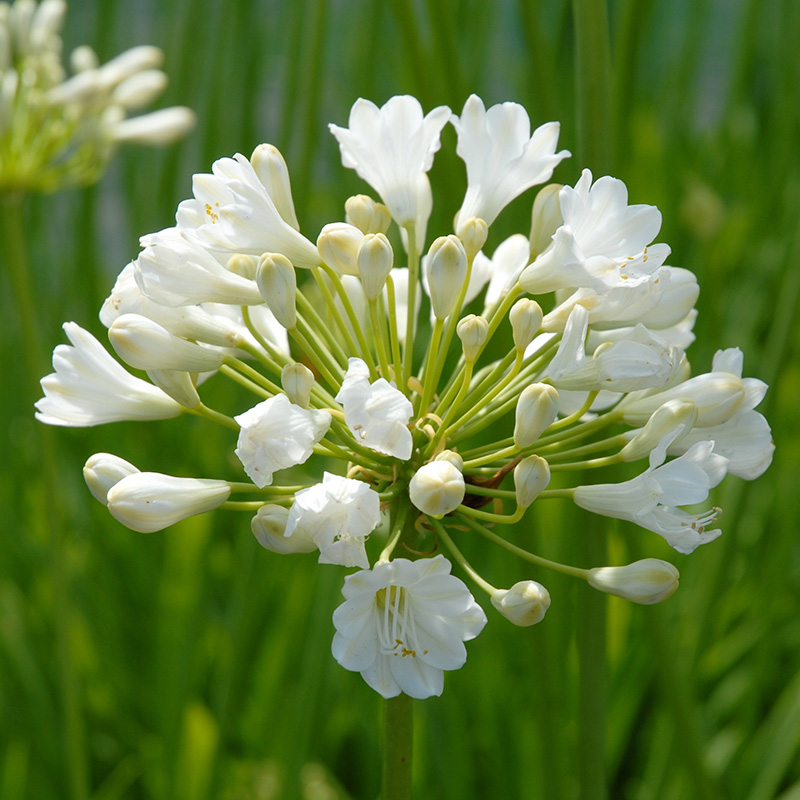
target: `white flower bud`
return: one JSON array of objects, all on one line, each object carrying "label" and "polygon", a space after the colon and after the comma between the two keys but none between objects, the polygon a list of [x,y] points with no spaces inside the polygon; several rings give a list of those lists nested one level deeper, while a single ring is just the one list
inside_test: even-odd
[{"label": "white flower bud", "polygon": [[261,294],[268,307],[281,325],[288,330],[296,328],[296,277],[294,268],[288,258],[280,254],[265,253],[259,260],[256,275],[256,283]]},{"label": "white flower bud", "polygon": [[107,127],[107,134],[111,140],[117,143],[136,143],[145,145],[158,146],[170,144],[185,136],[196,124],[196,113],[187,107],[176,106],[112,123]]},{"label": "white flower bud", "polygon": [[539,437],[554,421],[558,412],[559,397],[558,392],[554,387],[548,384],[536,383],[528,386],[521,392],[516,409],[516,420],[513,438],[516,446],[520,448],[525,448],[533,444]]},{"label": "white flower bud", "polygon": [[245,278],[249,280],[255,280],[257,268],[257,260],[252,256],[238,253],[231,256],[226,262],[225,267],[228,271]]},{"label": "white flower bud", "polygon": [[492,605],[507,619],[514,624],[521,627],[531,626],[541,621],[544,617],[550,605],[550,595],[546,588],[537,582],[529,580],[517,583],[508,590],[496,590],[491,596]]},{"label": "white flower bud", "polygon": [[391,223],[391,214],[386,206],[365,195],[356,195],[349,198],[345,204],[345,219],[347,223],[356,227],[365,234],[372,233],[386,233]]},{"label": "white flower bud", "polygon": [[148,45],[141,45],[126,50],[101,66],[98,71],[101,75],[104,85],[110,88],[136,73],[149,69],[156,69],[162,66],[164,58],[164,52],[157,47]]},{"label": "white flower bud", "polygon": [[91,456],[87,461],[83,469],[83,476],[88,487],[93,496],[103,504],[107,504],[107,492],[121,480],[129,475],[139,472],[138,468],[126,461],[112,454],[104,453],[98,453]]},{"label": "white flower bud", "polygon": [[89,70],[97,69],[99,65],[99,60],[95,51],[89,45],[83,45],[74,49],[70,55],[70,64],[71,70],[75,73],[80,73]]},{"label": "white flower bud", "polygon": [[311,370],[304,365],[299,363],[284,366],[281,375],[281,384],[291,402],[305,409],[309,409],[312,388],[314,384],[314,376]]},{"label": "white flower bud", "polygon": [[459,467],[451,459],[452,455],[461,458],[452,453],[442,459],[443,453],[439,458],[422,466],[411,479],[409,486],[409,496],[414,506],[424,513],[435,518],[440,518],[456,509],[463,501],[465,494],[465,482]]},{"label": "white flower bud", "polygon": [[167,75],[160,70],[153,69],[140,72],[128,78],[115,87],[111,96],[112,102],[120,105],[127,109],[138,109],[147,106],[163,93],[166,88],[168,81]]},{"label": "white flower bud", "polygon": [[543,313],[539,304],[534,300],[523,298],[516,302],[512,307],[509,313],[509,319],[512,326],[514,344],[517,351],[524,351],[533,340],[542,325]]},{"label": "white flower bud", "polygon": [[672,442],[677,441],[692,429],[698,417],[698,410],[692,402],[681,400],[670,400],[665,403],[653,413],[643,428],[637,431],[634,437],[622,449],[619,454],[623,461],[632,461],[648,457],[653,449],[657,447],[662,440],[670,431],[674,431],[679,425],[684,425],[683,433]]},{"label": "white flower bud", "polygon": [[434,314],[437,319],[445,319],[453,310],[467,273],[467,256],[460,239],[454,235],[436,238],[429,249],[427,263],[429,293]]},{"label": "white flower bud", "polygon": [[516,499],[517,505],[523,508],[528,508],[548,485],[550,480],[550,470],[548,462],[540,456],[533,455],[523,459],[514,469],[514,476]]},{"label": "white flower bud", "polygon": [[251,529],[259,544],[266,549],[280,554],[313,552],[317,547],[304,528],[296,527],[293,533],[289,536],[285,536],[286,526],[289,514],[289,509],[273,504],[268,504],[261,507],[251,521]]},{"label": "white flower bud", "polygon": [[457,328],[457,334],[461,340],[465,359],[468,362],[474,362],[478,357],[487,338],[489,326],[487,320],[482,317],[470,314],[459,321]]},{"label": "white flower bud", "polygon": [[338,272],[347,275],[359,276],[357,260],[357,254],[364,235],[357,227],[344,223],[330,223],[323,227],[317,240],[317,248],[321,257],[326,264]]},{"label": "white flower bud", "polygon": [[472,260],[483,247],[488,237],[488,225],[483,219],[472,217],[460,226],[457,234],[463,245],[468,258]]},{"label": "white flower bud", "polygon": [[530,249],[531,261],[550,245],[554,232],[563,224],[563,219],[560,206],[559,191],[563,187],[559,184],[551,184],[542,188],[537,195],[533,205],[530,238]]},{"label": "white flower bud", "polygon": [[176,336],[154,321],[142,315],[130,313],[121,315],[114,321],[108,332],[109,340],[120,357],[133,367],[146,370],[177,370],[189,372],[201,372],[217,370],[224,360],[224,354],[218,350],[199,345]]},{"label": "white flower bud", "polygon": [[185,408],[196,408],[202,403],[191,375],[187,371],[171,370],[146,370],[151,382]]},{"label": "white flower bud", "polygon": [[393,266],[393,252],[389,241],[383,233],[376,234],[366,234],[358,248],[357,255],[357,264],[365,294],[368,300],[376,300],[380,297]]},{"label": "white flower bud", "polygon": [[647,558],[622,567],[609,567],[593,568],[588,571],[588,583],[595,589],[641,604],[655,604],[669,597],[677,590],[679,583],[679,573],[674,565],[659,559]]},{"label": "white flower bud", "polygon": [[148,533],[160,530],[189,517],[210,511],[222,505],[230,495],[230,485],[225,481],[206,479],[182,478],[151,472],[137,472],[122,479],[108,491],[107,498],[109,511],[119,522],[136,531]]},{"label": "white flower bud", "polygon": [[445,461],[456,467],[460,472],[463,471],[463,457],[458,453],[451,450],[444,450],[433,458],[434,461]]},{"label": "white flower bud", "polygon": [[288,167],[280,151],[271,144],[262,144],[257,146],[252,155],[250,161],[260,181],[266,189],[280,216],[284,221],[296,230],[300,227],[297,219],[292,196]]}]

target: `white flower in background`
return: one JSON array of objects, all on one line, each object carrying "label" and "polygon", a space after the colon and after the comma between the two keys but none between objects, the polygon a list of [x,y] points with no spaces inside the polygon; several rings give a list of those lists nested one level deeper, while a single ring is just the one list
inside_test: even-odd
[{"label": "white flower in background", "polygon": [[350,567],[357,566],[367,570],[369,566],[364,544],[365,540],[380,523],[380,497],[365,483],[325,472],[322,482],[296,493],[289,515],[284,536],[289,537],[300,531],[311,539],[320,551],[320,563],[330,563]]},{"label": "white flower in background", "polygon": [[464,160],[467,169],[468,187],[463,203],[456,217],[455,229],[458,234],[462,224],[472,217],[480,218],[490,225],[506,205],[527,189],[548,180],[557,164],[570,154],[565,150],[555,153],[561,124],[553,121],[537,128],[531,137],[529,116],[522,106],[509,102],[492,106],[487,112],[482,101],[474,94],[467,99],[460,117],[453,116],[452,121],[458,135],[457,153]]},{"label": "white flower in background", "polygon": [[70,60],[74,75],[68,77],[61,62],[63,45],[60,35],[68,5],[62,0],[18,0],[0,5],[0,153],[0,191],[57,191],[98,181],[118,146],[127,143],[162,146],[179,140],[195,126],[196,114],[186,107],[173,107],[134,117],[129,114],[155,102],[167,86],[167,75],[160,70],[165,56],[159,48],[148,46],[133,47],[101,66],[94,51],[86,45],[73,50]]},{"label": "white flower in background", "polygon": [[418,100],[409,96],[398,96],[392,98],[380,108],[368,100],[358,99],[352,108],[347,129],[330,123],[329,128],[339,143],[344,166],[356,170],[357,174],[377,191],[397,224],[403,227],[413,224],[424,230],[432,203],[430,185],[426,174],[432,165],[434,155],[440,147],[440,132],[450,117],[450,108],[439,106],[424,116]]},{"label": "white flower in background", "polygon": [[[299,229],[286,162],[272,145],[259,145],[249,160],[240,155],[216,161],[210,174],[194,176],[192,198],[179,204],[175,227],[142,237],[139,257],[122,271],[100,313],[112,344],[129,364],[146,371],[149,382],[129,374],[92,336],[71,322],[64,327],[74,345],[57,347],[36,416],[50,424],[75,426],[190,414],[224,426],[249,481],[199,480],[143,472],[117,455],[96,454],[84,466],[89,490],[121,523],[150,532],[215,508],[246,512],[258,543],[280,556],[318,551],[318,562],[362,570],[346,578],[345,602],[335,613],[334,657],[384,696],[428,697],[442,692],[444,671],[464,664],[464,642],[479,634],[487,618],[440,552],[446,552],[509,621],[522,626],[541,622],[551,601],[547,590],[535,579],[496,589],[481,573],[496,567],[479,544],[497,541],[539,501],[568,497],[590,512],[635,522],[686,554],[720,535],[708,496],[728,472],[750,480],[768,468],[774,449],[767,421],[756,410],[767,385],[743,376],[741,351],[730,349],[717,353],[709,373],[695,374],[682,350],[692,343],[698,285],[690,270],[664,265],[670,248],[653,242],[662,218],[654,206],[630,205],[623,181],[584,173],[574,188],[551,184],[540,189],[532,205],[530,234],[513,234],[484,256],[489,226],[507,202],[549,176],[566,152],[556,152],[557,124],[546,124],[532,133],[526,112],[513,103],[486,108],[474,95],[454,123],[469,182],[452,234],[435,237],[425,260],[421,259],[433,200],[428,174],[450,111],[443,106],[426,115],[413,97],[392,98],[381,109],[362,99],[352,107],[349,129],[332,126],[345,164],[372,185],[386,205],[361,194],[344,202],[346,222],[333,221],[311,240]],[[513,551],[530,562],[583,579],[598,590],[646,604],[662,601],[677,589],[677,569],[649,558],[624,566],[574,567],[544,559],[515,545]],[[105,84],[121,103],[138,104],[162,83],[148,48],[128,54],[95,74],[91,53],[77,59],[89,73],[61,90],[79,98]],[[253,398],[238,415],[205,405],[206,393],[222,405],[230,393],[206,388],[227,379]],[[630,481],[591,483],[591,470],[648,460]],[[385,237],[393,216],[407,247],[403,254]],[[421,282],[431,298],[431,322],[421,319]],[[470,564],[458,549],[469,538]]]},{"label": "white flower in background", "polygon": [[368,684],[385,698],[393,697],[402,692],[416,699],[442,694],[445,670],[459,669],[466,662],[466,649],[463,643],[476,637],[486,624],[486,617],[463,582],[450,574],[452,564],[440,555],[433,558],[413,562],[400,558],[348,576],[343,591],[345,601],[334,613],[335,634],[332,647],[334,657],[346,669],[359,672]]},{"label": "white flower in background", "polygon": [[41,382],[45,397],[36,402],[37,419],[48,424],[75,427],[83,427],[125,420],[151,420],[172,418],[182,413],[183,408],[162,391],[151,384],[130,374],[111,356],[94,336],[72,321],[62,326],[73,345],[57,345],[53,355],[53,365],[55,372],[43,378]]},{"label": "white flower in background", "polygon": [[346,423],[362,444],[378,452],[404,460],[410,458],[413,444],[411,433],[407,426],[414,410],[408,398],[382,377],[370,384],[369,369],[364,361],[358,358],[349,358],[348,368],[336,399],[343,405]]},{"label": "white flower in background", "polygon": [[241,427],[235,452],[249,477],[260,489],[271,484],[274,472],[303,463],[312,455],[314,445],[322,439],[330,427],[331,417],[327,411],[305,409],[291,402],[287,396],[280,394],[262,402],[234,418]]}]

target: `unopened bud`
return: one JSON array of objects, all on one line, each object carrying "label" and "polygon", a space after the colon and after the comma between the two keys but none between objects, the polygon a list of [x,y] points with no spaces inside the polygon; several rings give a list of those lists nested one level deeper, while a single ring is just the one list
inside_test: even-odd
[{"label": "unopened bud", "polygon": [[309,408],[311,393],[314,383],[314,376],[311,370],[298,362],[284,367],[281,374],[282,386],[291,402],[305,409]]},{"label": "unopened bud", "polygon": [[677,590],[679,583],[679,573],[675,566],[663,560],[647,558],[622,567],[605,567],[589,569],[587,578],[589,585],[598,590],[641,604],[655,604],[669,597]]},{"label": "unopened bud", "polygon": [[295,553],[307,553],[316,550],[316,546],[302,526],[297,526],[290,536],[284,536],[289,513],[289,509],[273,504],[267,504],[259,508],[257,514],[251,519],[251,529],[255,537],[261,546],[270,551],[282,554]]},{"label": "unopened bud", "polygon": [[623,447],[620,453],[620,458],[624,461],[632,461],[647,457],[662,440],[664,436],[673,431],[680,425],[685,426],[679,439],[691,430],[697,419],[698,411],[695,405],[689,401],[677,400],[670,400],[665,403],[653,413],[643,428],[639,430],[631,441]]},{"label": "unopened bud", "polygon": [[488,225],[483,219],[472,217],[459,227],[457,234],[463,245],[466,253],[469,260],[472,260],[483,247],[488,237]]},{"label": "unopened bud", "polygon": [[321,257],[326,264],[338,272],[347,275],[359,276],[357,257],[358,249],[365,235],[357,227],[344,223],[330,223],[323,227],[317,240],[317,248]]},{"label": "unopened bud", "polygon": [[460,239],[454,235],[436,238],[429,249],[427,263],[429,292],[434,314],[437,319],[444,319],[453,311],[467,272],[467,256]]},{"label": "unopened bud", "polygon": [[457,464],[460,457],[446,450],[439,458],[420,467],[412,478],[409,485],[409,496],[414,506],[424,513],[435,518],[439,518],[453,511],[462,503],[466,491],[464,478]]},{"label": "unopened bud", "polygon": [[136,531],[148,533],[160,530],[189,517],[216,509],[228,499],[231,489],[226,481],[206,479],[182,478],[151,472],[137,472],[122,479],[108,491],[107,502],[110,513],[121,523]]},{"label": "unopened bud", "polygon": [[166,74],[160,70],[152,69],[134,74],[115,87],[111,95],[111,100],[129,110],[142,108],[148,105],[161,95],[166,88],[168,81]]},{"label": "unopened bud", "polygon": [[543,315],[540,305],[534,300],[523,298],[514,304],[509,313],[509,319],[512,326],[514,343],[516,350],[523,352],[533,340],[541,327]]},{"label": "unopened bud", "polygon": [[521,393],[516,408],[516,420],[513,438],[516,446],[523,449],[533,444],[539,437],[553,422],[557,416],[559,396],[557,390],[549,384],[538,383],[527,386]]},{"label": "unopened bud", "polygon": [[391,245],[383,233],[365,235],[357,251],[357,264],[365,294],[368,300],[376,300],[380,297],[393,266],[393,253]]},{"label": "unopened bud", "polygon": [[121,480],[129,475],[140,472],[135,466],[124,460],[112,454],[104,453],[98,453],[91,456],[87,461],[83,469],[83,476],[88,487],[93,496],[99,501],[106,505],[108,491]]},{"label": "unopened bud", "polygon": [[70,67],[73,73],[78,73],[95,69],[99,66],[99,60],[95,51],[89,45],[83,45],[74,49],[70,55]]},{"label": "unopened bud", "polygon": [[562,186],[558,184],[551,184],[544,187],[539,191],[533,204],[530,240],[530,254],[532,260],[549,246],[554,233],[563,223],[563,219],[560,206],[559,193]]},{"label": "unopened bud", "polygon": [[515,492],[517,505],[522,508],[528,508],[548,485],[550,480],[550,470],[548,462],[540,456],[533,455],[523,459],[514,469]]},{"label": "unopened bud", "polygon": [[391,214],[386,206],[365,195],[356,195],[349,198],[345,204],[345,219],[347,223],[356,227],[365,234],[372,233],[386,233],[391,223]]},{"label": "unopened bud", "polygon": [[112,324],[108,333],[109,339],[115,350],[126,363],[135,368],[147,370],[178,370],[188,372],[203,372],[217,370],[224,360],[224,355],[219,349],[213,349],[179,338],[154,321],[142,315],[130,313],[121,315]]},{"label": "unopened bud", "polygon": [[245,254],[234,254],[226,262],[225,267],[228,271],[250,280],[255,280],[257,265],[257,260],[252,256]]},{"label": "unopened bud", "polygon": [[147,370],[148,377],[154,384],[182,406],[191,409],[199,407],[201,401],[192,377],[188,372],[176,370]]},{"label": "unopened bud", "polygon": [[260,144],[254,151],[250,160],[256,174],[272,200],[281,218],[295,230],[299,230],[299,224],[297,219],[292,196],[288,167],[280,151],[271,144]]},{"label": "unopened bud", "polygon": [[265,302],[279,323],[288,330],[296,328],[296,277],[294,268],[289,259],[282,255],[266,253],[260,257],[256,274],[256,284]]},{"label": "unopened bud", "polygon": [[531,626],[541,621],[544,617],[551,603],[549,592],[544,586],[535,581],[529,580],[517,583],[508,590],[496,590],[491,596],[492,605],[507,619],[514,624],[521,627]]},{"label": "unopened bud", "polygon": [[478,357],[487,338],[489,326],[487,320],[482,317],[470,314],[459,321],[457,328],[457,334],[461,340],[464,355],[466,362],[474,362]]},{"label": "unopened bud", "polygon": [[123,120],[108,125],[107,132],[110,139],[117,143],[133,143],[152,146],[161,146],[171,144],[184,136],[195,127],[197,117],[195,112],[188,108],[180,106],[176,106]]}]

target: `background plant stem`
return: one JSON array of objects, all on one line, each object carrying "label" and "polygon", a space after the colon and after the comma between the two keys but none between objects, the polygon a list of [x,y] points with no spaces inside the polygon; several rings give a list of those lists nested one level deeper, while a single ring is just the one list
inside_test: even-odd
[{"label": "background plant stem", "polygon": [[411,697],[402,693],[394,698],[386,699],[384,703],[384,740],[382,800],[409,800],[412,796],[412,757],[413,735],[413,702]]}]

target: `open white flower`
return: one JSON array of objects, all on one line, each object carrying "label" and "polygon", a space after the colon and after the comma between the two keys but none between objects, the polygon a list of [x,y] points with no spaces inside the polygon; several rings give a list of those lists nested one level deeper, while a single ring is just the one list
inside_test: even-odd
[{"label": "open white flower", "polygon": [[286,395],[279,394],[260,403],[234,418],[241,427],[235,452],[244,467],[246,473],[256,485],[262,488],[271,484],[274,472],[303,463],[313,454],[313,446],[323,438],[331,424],[331,416],[327,411],[306,409],[292,403]]},{"label": "open white flower", "polygon": [[548,369],[548,377],[558,389],[591,391],[602,389],[623,392],[665,386],[679,366],[683,353],[679,349],[671,347],[640,324],[634,328],[629,338],[606,346],[602,345],[596,349],[592,357],[587,357],[584,345],[588,328],[589,311],[584,307],[577,304],[571,312],[559,348]]},{"label": "open white flower", "polygon": [[466,661],[464,642],[476,637],[486,624],[486,616],[463,582],[450,574],[451,564],[442,555],[416,561],[399,558],[346,577],[343,592],[346,601],[335,610],[333,619],[336,630],[332,646],[333,655],[344,668],[361,673],[367,684],[385,698],[394,697],[402,692],[416,699],[442,694],[444,680],[443,671],[459,669]]},{"label": "open white flower", "polygon": [[299,531],[311,538],[320,551],[319,562],[368,569],[369,565],[364,544],[367,537],[380,523],[380,499],[377,493],[361,481],[346,478],[325,472],[322,482],[296,493],[289,515],[284,535],[288,537]]},{"label": "open white flower", "polygon": [[424,116],[419,101],[410,96],[395,96],[379,109],[373,102],[360,98],[354,103],[349,116],[349,129],[330,124],[329,128],[339,143],[343,166],[357,170],[357,174],[377,191],[398,225],[404,227],[415,224],[420,228],[420,210],[425,211],[424,224],[430,214],[431,196],[430,185],[425,174],[431,168],[434,154],[440,148],[440,133],[450,116],[450,108],[441,105]]},{"label": "open white flower", "polygon": [[700,545],[714,540],[721,534],[720,530],[706,530],[706,526],[714,522],[719,509],[712,509],[700,514],[691,514],[678,507],[703,502],[707,499],[710,489],[719,484],[726,473],[727,459],[713,452],[713,442],[698,442],[680,457],[664,464],[667,446],[684,430],[681,425],[679,430],[665,436],[660,445],[651,452],[649,469],[633,479],[618,484],[596,484],[575,487],[573,498],[577,505],[595,513],[629,521],[660,534],[679,552],[690,553]]},{"label": "open white flower", "polygon": [[481,99],[473,94],[467,99],[460,117],[452,116],[451,120],[458,134],[457,154],[465,161],[469,186],[455,222],[455,229],[458,233],[461,225],[473,216],[482,219],[490,225],[506,205],[527,189],[549,180],[556,165],[571,153],[565,150],[555,153],[561,124],[554,121],[538,127],[531,136],[529,115],[521,105],[509,102],[494,105],[487,111]]},{"label": "open white flower", "polygon": [[51,425],[82,427],[126,420],[151,420],[172,418],[182,413],[183,407],[153,385],[130,374],[113,358],[93,335],[73,322],[62,325],[73,346],[59,344],[52,355],[55,372],[40,380],[45,396],[36,402],[37,419]]},{"label": "open white flower", "polygon": [[375,451],[404,460],[411,456],[413,441],[407,424],[413,412],[412,404],[397,388],[382,377],[370,384],[369,369],[363,360],[351,356],[348,362],[348,368],[340,390],[335,399],[343,405],[346,423],[361,443]]}]

